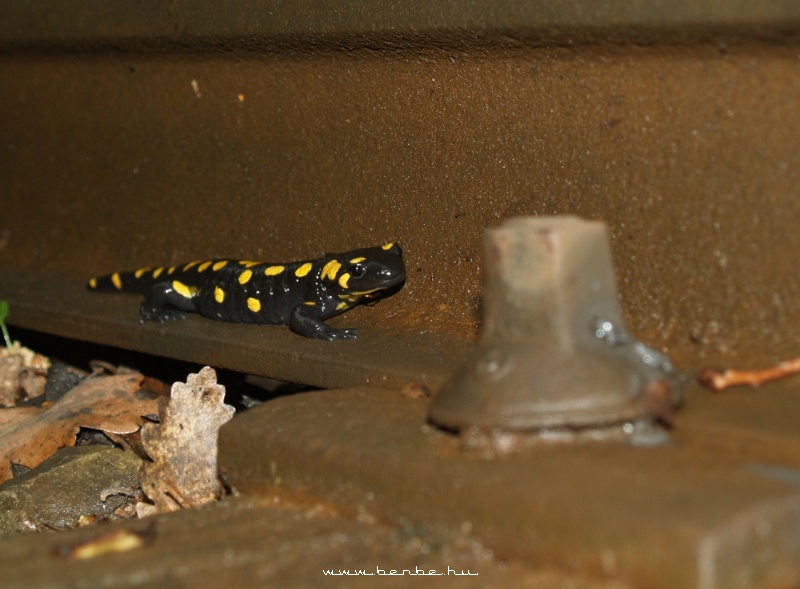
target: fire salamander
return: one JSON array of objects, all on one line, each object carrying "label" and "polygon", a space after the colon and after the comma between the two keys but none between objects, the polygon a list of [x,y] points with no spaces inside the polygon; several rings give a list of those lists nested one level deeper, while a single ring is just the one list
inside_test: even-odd
[{"label": "fire salamander", "polygon": [[144,268],[129,272],[119,272],[89,279],[87,287],[93,291],[138,293],[144,295],[140,310],[140,322],[184,319],[186,312],[194,312],[210,319],[232,322],[277,325],[288,325],[292,331],[306,337],[330,340],[340,338],[353,339],[358,335],[355,328],[333,329],[323,321],[357,305],[364,304],[398,290],[406,278],[401,248],[392,242],[382,246],[361,249],[339,254],[327,254],[318,259],[288,263],[268,263],[222,259],[199,261],[168,267]]}]

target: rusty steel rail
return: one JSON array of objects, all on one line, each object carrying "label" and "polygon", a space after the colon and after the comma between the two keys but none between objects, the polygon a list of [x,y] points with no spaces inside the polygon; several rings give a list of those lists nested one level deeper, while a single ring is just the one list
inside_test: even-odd
[{"label": "rusty steel rail", "polygon": [[[794,220],[800,215],[795,143],[800,127],[793,104],[800,88],[796,73],[796,48],[779,33],[796,22],[794,3],[786,4],[783,24],[748,11],[752,36],[739,36],[742,27],[710,11],[706,27],[679,43],[622,46],[600,31],[573,48],[525,41],[537,29],[531,13],[497,45],[484,38],[476,46],[443,44],[409,34],[402,45],[356,46],[325,36],[290,46],[261,44],[264,50],[201,43],[202,35],[172,38],[173,46],[138,46],[134,25],[121,24],[122,51],[106,44],[92,48],[69,41],[97,29],[74,15],[48,12],[47,23],[62,22],[61,36],[41,24],[28,43],[18,43],[19,33],[0,28],[0,111],[2,214],[0,218],[0,294],[14,304],[10,321],[38,330],[66,332],[32,305],[41,295],[53,310],[62,291],[77,290],[88,276],[116,270],[216,256],[280,261],[398,240],[406,251],[410,278],[401,293],[371,309],[356,309],[343,318],[387,338],[411,338],[385,357],[401,372],[419,357],[394,352],[410,349],[430,358],[474,340],[480,316],[480,241],[484,230],[517,215],[570,214],[608,222],[626,325],[640,340],[669,353],[682,368],[739,361],[760,365],[797,354],[789,334],[800,326],[800,285],[791,253],[800,248]],[[133,329],[134,304],[75,298],[70,308],[96,342],[166,350],[170,342],[152,327]],[[278,347],[297,358],[355,357],[343,348],[317,347],[283,336]],[[45,3],[27,3],[9,13],[35,20],[36,10],[65,10]],[[199,359],[185,341],[175,339],[169,355]],[[122,327],[115,332],[87,326],[106,314]],[[63,276],[66,285],[36,286],[41,275]],[[445,342],[423,354],[417,336]],[[217,360],[244,369],[239,355]],[[48,41],[65,45],[62,53],[47,51]],[[260,353],[261,338],[253,338],[252,358]],[[631,30],[609,17],[610,29]],[[724,44],[704,42],[710,32]],[[758,41],[763,26],[774,35]]]},{"label": "rusty steel rail", "polygon": [[[298,44],[327,36],[351,47],[374,42],[376,33],[394,42],[410,37],[438,44],[444,39],[473,44],[482,37],[494,37],[493,41],[514,44],[519,38],[538,45],[581,41],[596,42],[598,35],[619,41],[650,40],[681,42],[718,35],[774,38],[789,35],[800,21],[800,7],[794,2],[755,3],[739,0],[724,2],[699,2],[691,0],[656,1],[633,6],[624,0],[611,0],[588,8],[584,1],[552,3],[546,0],[504,1],[483,0],[467,3],[441,3],[431,7],[417,0],[333,2],[318,0],[299,10],[291,0],[274,0],[266,7],[257,0],[239,0],[231,11],[223,9],[214,0],[201,0],[160,10],[133,0],[121,0],[111,4],[98,0],[86,1],[63,8],[42,0],[21,3],[3,0],[0,5],[4,18],[0,23],[0,47],[140,47],[144,45],[205,44],[272,46],[287,42]],[[109,21],[114,23],[113,31],[109,31]]]},{"label": "rusty steel rail", "polygon": [[63,276],[2,268],[0,278],[6,297],[11,303],[13,325],[46,332],[70,338],[96,342],[147,353],[217,366],[292,382],[327,388],[367,385],[378,387],[399,388],[411,382],[421,382],[432,388],[438,387],[462,358],[468,346],[468,342],[432,334],[401,334],[389,335],[374,327],[364,327],[362,337],[356,340],[332,343],[297,336],[284,327],[249,326],[210,321],[191,315],[184,321],[140,325],[138,318],[139,296],[101,296],[86,291],[84,283]]}]

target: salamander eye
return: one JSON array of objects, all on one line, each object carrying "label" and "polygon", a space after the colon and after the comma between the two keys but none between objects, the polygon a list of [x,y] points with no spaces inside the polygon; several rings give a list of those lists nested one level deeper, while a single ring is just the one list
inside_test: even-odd
[{"label": "salamander eye", "polygon": [[354,278],[358,278],[363,276],[366,272],[366,267],[360,264],[356,264],[350,269],[350,273]]}]

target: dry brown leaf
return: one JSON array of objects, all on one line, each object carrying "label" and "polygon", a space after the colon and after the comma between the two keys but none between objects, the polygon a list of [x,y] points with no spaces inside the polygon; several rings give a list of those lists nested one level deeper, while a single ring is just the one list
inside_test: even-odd
[{"label": "dry brown leaf", "polygon": [[32,469],[61,447],[74,445],[76,435],[81,427],[91,428],[114,434],[127,434],[137,431],[144,421],[142,417],[157,412],[157,396],[141,387],[144,377],[138,374],[87,378],[47,409],[16,408],[0,410],[0,422],[4,422],[0,434],[0,482],[11,478],[10,463],[19,463]]},{"label": "dry brown leaf", "polygon": [[12,408],[4,408],[0,409],[0,438],[5,436],[5,432],[11,427],[15,427],[19,422],[25,420],[42,412],[44,410],[39,407],[14,407]]},{"label": "dry brown leaf", "polygon": [[181,508],[198,506],[218,499],[222,492],[217,470],[217,441],[219,428],[233,417],[235,408],[224,404],[225,387],[216,383],[216,373],[211,367],[203,367],[198,374],[189,374],[187,383],[177,382],[173,384],[169,401],[163,398],[159,405],[160,424],[146,424],[141,431],[143,446],[153,461],[143,467],[142,489],[154,505],[141,503],[137,506],[140,516],[166,511],[173,511]]}]

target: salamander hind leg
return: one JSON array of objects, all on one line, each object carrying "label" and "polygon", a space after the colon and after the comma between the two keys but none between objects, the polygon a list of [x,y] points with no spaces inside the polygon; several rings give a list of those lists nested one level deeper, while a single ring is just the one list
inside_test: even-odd
[{"label": "salamander hind leg", "polygon": [[175,283],[158,283],[147,292],[142,300],[140,308],[140,322],[157,321],[161,323],[176,319],[185,319],[187,312],[197,312],[193,298],[196,290],[185,287],[179,290],[175,288]]},{"label": "salamander hind leg", "polygon": [[320,317],[319,312],[315,307],[307,305],[298,305],[291,313],[289,326],[292,331],[300,335],[311,338],[328,340],[341,339],[355,339],[357,336],[357,329],[353,328],[336,329],[332,328],[322,321]]}]

